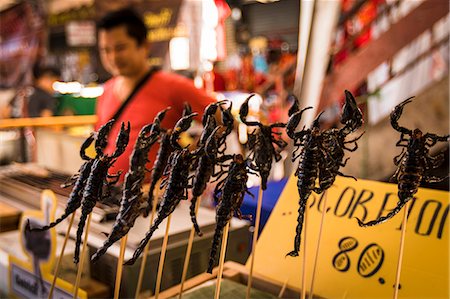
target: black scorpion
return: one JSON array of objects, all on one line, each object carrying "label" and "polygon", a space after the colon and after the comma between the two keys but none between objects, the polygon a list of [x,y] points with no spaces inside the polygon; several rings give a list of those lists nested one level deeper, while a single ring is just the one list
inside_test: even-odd
[{"label": "black scorpion", "polygon": [[244,217],[248,218],[252,217],[248,215],[243,216],[240,209],[246,192],[253,196],[248,190],[246,185],[248,178],[248,172],[252,170],[248,170],[248,160],[244,160],[243,156],[239,154],[235,154],[228,170],[227,176],[216,185],[214,193],[214,200],[219,203],[216,208],[216,226],[211,248],[207,272],[211,273],[214,266],[219,245],[225,227],[232,217],[234,213],[241,219]]},{"label": "black scorpion", "polygon": [[[296,232],[294,243],[294,250],[288,253],[289,256],[297,256],[300,249],[301,237],[304,215],[307,202],[311,192],[315,190],[315,183],[321,168],[326,166],[327,154],[322,147],[323,141],[319,124],[319,120],[322,113],[314,120],[311,130],[303,128],[300,132],[294,132],[301,119],[302,114],[305,110],[313,108],[311,106],[296,112],[291,115],[288,122],[286,131],[288,136],[294,140],[294,146],[297,147],[293,154],[292,161],[300,157],[300,161],[294,176],[298,176],[297,186],[299,194],[299,205]],[[295,153],[302,147],[300,154]]]},{"label": "black scorpion", "polygon": [[[172,129],[165,130],[161,128],[161,137],[160,144],[153,167],[150,181],[150,185],[148,193],[148,204],[146,209],[144,212],[144,216],[148,216],[151,210],[153,205],[154,195],[154,191],[159,180],[160,180],[167,165],[167,163],[171,154],[174,150],[171,140],[172,133]],[[184,108],[182,113],[182,117],[189,116],[192,112],[192,108],[188,103],[184,103]]]},{"label": "black scorpion", "polygon": [[216,123],[214,116],[218,105],[225,103],[225,101],[220,102],[209,105],[205,110],[202,120],[204,128],[198,144],[198,148],[197,152],[198,156],[198,162],[192,184],[192,197],[190,207],[190,214],[196,233],[200,236],[202,235],[196,219],[195,208],[197,200],[204,192],[210,179],[214,175],[215,165],[219,162],[223,162],[231,157],[223,155],[218,158],[219,149],[221,144],[225,144],[225,138],[232,130],[234,123],[234,119],[231,113],[231,104],[228,109],[224,109],[220,106],[222,110],[222,121],[226,129],[221,135],[217,133],[220,128]]},{"label": "black scorpion", "polygon": [[262,123],[254,121],[251,122],[246,120],[249,110],[248,101],[255,95],[251,94],[242,105],[239,113],[241,121],[248,126],[258,126],[259,130],[255,129],[248,137],[248,142],[250,153],[250,160],[254,162],[248,166],[252,169],[258,172],[261,177],[261,186],[263,190],[267,190],[267,182],[272,165],[272,159],[274,158],[277,162],[281,160],[281,156],[280,152],[286,147],[287,143],[280,138],[275,138],[282,133],[273,131],[274,128],[283,128],[287,125],[283,123],[275,123],[268,125],[263,125]]},{"label": "black scorpion", "polygon": [[408,201],[412,199],[417,192],[421,182],[428,182],[430,183],[443,181],[449,177],[440,178],[428,175],[429,171],[441,165],[444,157],[443,152],[434,157],[430,156],[429,149],[438,142],[448,142],[450,135],[440,136],[430,133],[423,134],[421,130],[417,128],[412,130],[399,126],[398,121],[403,111],[404,106],[412,101],[410,97],[394,108],[390,115],[391,126],[397,131],[401,133],[400,139],[395,146],[403,147],[402,152],[394,158],[394,164],[398,167],[392,178],[398,181],[398,199],[397,206],[385,216],[379,218],[365,223],[358,219],[358,224],[363,227],[372,226],[385,222],[397,214]]},{"label": "black scorpion", "polygon": [[[83,143],[80,150],[80,156],[85,161],[80,168],[77,174],[76,174],[69,179],[69,183],[66,183],[60,186],[64,188],[74,185],[69,196],[65,210],[62,216],[53,222],[40,228],[30,228],[30,224],[27,224],[26,229],[30,229],[32,231],[40,231],[47,230],[55,226],[61,222],[71,214],[75,212],[81,205],[84,189],[91,170],[92,165],[94,161],[100,154],[107,144],[105,141],[107,136],[112,126],[113,122],[112,120],[99,128],[98,132],[90,135]],[[95,139],[96,156],[94,159],[87,156],[85,152],[87,148],[91,145]]]},{"label": "black scorpion", "polygon": [[189,128],[193,117],[198,113],[194,113],[183,117],[176,124],[171,137],[172,146],[176,148],[169,159],[169,161],[163,175],[163,179],[161,184],[161,188],[166,187],[158,210],[158,214],[154,222],[134,253],[132,258],[125,263],[125,265],[133,265],[137,259],[141,254],[146,245],[151,238],[153,234],[164,219],[168,217],[175,209],[181,200],[187,200],[187,190],[189,187],[189,166],[195,157],[189,150],[188,148],[182,148],[178,143],[178,139],[180,134]]},{"label": "black scorpion", "polygon": [[[104,201],[108,200],[109,188],[118,181],[121,172],[112,175],[108,174],[108,169],[113,165],[116,160],[125,150],[129,140],[130,126],[129,122],[126,130],[123,122],[121,128],[116,140],[116,149],[112,155],[108,155],[104,154],[97,148],[99,156],[94,160],[89,177],[86,184],[83,194],[81,215],[78,226],[76,237],[76,243],[74,257],[74,263],[78,263],[80,250],[81,239],[87,217],[92,211],[98,201]],[[108,178],[114,179],[108,182]],[[104,186],[106,187],[106,191],[104,190]]]},{"label": "black scorpion", "polygon": [[148,153],[150,149],[157,140],[160,134],[160,123],[168,109],[165,109],[156,115],[153,124],[145,125],[141,130],[138,136],[132,153],[130,159],[130,164],[128,172],[125,176],[121,206],[110,234],[103,244],[92,257],[91,260],[95,262],[105,253],[110,246],[127,234],[134,224],[137,218],[145,208],[143,208],[143,196],[142,187],[147,169],[145,166],[148,161]]}]

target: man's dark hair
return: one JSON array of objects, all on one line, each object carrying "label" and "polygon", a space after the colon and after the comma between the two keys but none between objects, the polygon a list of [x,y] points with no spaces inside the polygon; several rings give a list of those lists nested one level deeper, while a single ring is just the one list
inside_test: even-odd
[{"label": "man's dark hair", "polygon": [[60,78],[61,74],[58,68],[51,66],[45,66],[35,65],[33,68],[33,77],[36,79],[38,79],[44,76],[51,76]]},{"label": "man's dark hair", "polygon": [[136,40],[138,45],[140,45],[146,40],[147,36],[147,28],[142,18],[136,11],[131,8],[124,8],[119,10],[113,11],[107,14],[98,21],[97,26],[98,30],[102,29],[107,31],[120,26],[125,26],[128,35]]}]

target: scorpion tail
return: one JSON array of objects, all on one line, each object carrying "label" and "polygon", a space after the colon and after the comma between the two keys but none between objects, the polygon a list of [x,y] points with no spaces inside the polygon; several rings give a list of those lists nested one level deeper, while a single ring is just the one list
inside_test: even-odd
[{"label": "scorpion tail", "polygon": [[80,247],[82,240],[82,234],[84,230],[85,225],[88,214],[85,214],[83,212],[80,218],[76,235],[76,243],[74,255],[73,260],[75,264],[78,264],[79,260],[80,251]]},{"label": "scorpion tail", "polygon": [[302,198],[300,201],[300,205],[299,205],[297,222],[296,233],[294,241],[294,250],[288,253],[286,256],[291,256],[295,257],[299,255],[300,248],[301,242],[301,235],[303,226],[304,216],[306,205],[306,200],[307,199],[309,195],[308,193],[308,196],[300,196],[304,198],[305,198],[304,201]]},{"label": "scorpion tail", "polygon": [[362,222],[359,218],[356,218],[360,227],[365,227],[377,225],[382,223],[390,219],[396,215],[403,207],[406,203],[408,201],[402,201],[391,211],[385,216],[383,216],[375,220],[366,222],[367,223]]},{"label": "scorpion tail", "polygon": [[203,234],[200,229],[196,218],[196,213],[195,208],[198,197],[196,196],[191,199],[190,210],[190,214],[191,220],[193,224],[195,230],[198,236],[202,236]]},{"label": "scorpion tail", "polygon": [[145,211],[145,217],[147,217],[150,213],[152,209],[153,205],[154,196],[154,192],[157,182],[157,180],[153,180],[153,178],[149,188],[148,195],[148,201],[147,199],[148,204]]},{"label": "scorpion tail", "polygon": [[131,259],[124,263],[124,265],[133,265],[140,256],[142,253],[145,247],[151,238],[153,234],[164,219],[163,217],[158,217],[150,229],[146,234],[144,238],[140,243],[133,255]]},{"label": "scorpion tail", "polygon": [[216,261],[216,257],[219,246],[219,244],[222,234],[223,234],[224,226],[221,226],[217,225],[214,236],[213,235],[213,240],[211,248],[208,266],[207,273],[211,274],[214,267]]},{"label": "scorpion tail", "polygon": [[[96,252],[92,257],[91,260],[93,263],[97,262],[100,257],[105,254],[109,247],[113,245],[113,244],[121,238],[117,237],[113,238],[109,237],[104,243]],[[113,234],[109,235],[112,236],[112,235]]]},{"label": "scorpion tail", "polygon": [[68,212],[70,213],[65,213],[59,218],[53,222],[49,224],[42,227],[37,227],[31,228],[29,221],[26,226],[26,230],[31,231],[44,231],[49,229],[55,226],[61,222],[71,214],[73,212]]}]

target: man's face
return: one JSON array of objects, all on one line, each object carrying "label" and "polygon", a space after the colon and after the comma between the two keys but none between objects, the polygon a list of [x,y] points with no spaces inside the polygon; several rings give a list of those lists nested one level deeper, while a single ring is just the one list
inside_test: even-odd
[{"label": "man's face", "polygon": [[121,26],[106,30],[100,30],[98,37],[99,38],[98,43],[101,61],[106,70],[113,75],[132,76],[138,74],[146,65],[147,57],[148,53],[147,46],[145,42],[140,45],[137,44],[137,41],[128,35],[125,26]]}]

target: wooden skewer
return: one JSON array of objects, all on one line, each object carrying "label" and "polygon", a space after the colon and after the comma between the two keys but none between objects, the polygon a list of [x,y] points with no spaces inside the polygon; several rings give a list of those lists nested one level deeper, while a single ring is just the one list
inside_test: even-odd
[{"label": "wooden skewer", "polygon": [[408,213],[410,201],[408,201],[405,206],[404,209],[404,215],[402,225],[402,227],[400,245],[398,262],[397,266],[396,279],[394,287],[394,297],[392,298],[396,299],[398,298],[398,294],[400,282],[401,269],[402,265],[403,254],[405,241],[406,230]]},{"label": "wooden skewer", "polygon": [[82,250],[81,254],[81,258],[79,263],[78,268],[75,286],[74,287],[74,293],[73,298],[75,299],[77,298],[80,281],[83,268],[84,261],[86,253],[88,235],[90,226],[90,224],[92,213],[88,214],[87,223],[85,226],[85,233]]},{"label": "wooden skewer", "polygon": [[260,221],[261,212],[262,206],[263,190],[261,186],[260,185],[257,204],[255,224],[253,236],[252,247],[251,258],[250,267],[248,279],[247,286],[246,298],[249,299],[250,297],[252,281],[253,272],[255,256],[256,252],[256,245],[258,237]]},{"label": "wooden skewer", "polygon": [[307,238],[307,222],[308,208],[306,205],[305,210],[304,216],[303,233],[303,256],[302,275],[302,283],[301,298],[304,299],[306,298],[306,272],[307,248],[306,244]]},{"label": "wooden skewer", "polygon": [[324,199],[322,215],[321,220],[318,237],[316,250],[313,267],[312,277],[310,289],[308,298],[311,299],[313,298],[313,291],[315,278],[317,262],[318,258],[321,240],[321,236],[322,234],[324,221],[326,213],[327,201],[327,190],[325,190],[323,195]]},{"label": "wooden skewer", "polygon": [[[179,296],[178,298],[181,299],[182,297],[183,290],[184,284],[187,274],[190,258],[195,233],[195,229],[194,226],[192,226],[189,237],[185,259],[183,269],[180,287]],[[195,214],[197,215],[198,210],[200,203],[200,198],[197,198],[197,200],[195,208]]]},{"label": "wooden skewer", "polygon": [[284,282],[282,287],[278,295],[278,298],[282,298],[287,287],[288,282],[289,278],[288,276]]},{"label": "wooden skewer", "polygon": [[167,222],[165,235],[163,241],[158,269],[157,279],[155,289],[155,299],[157,299],[159,295],[161,282],[163,269],[165,257],[168,241],[169,231],[171,218],[172,214],[170,214],[167,219]]},{"label": "wooden skewer", "polygon": [[222,243],[220,257],[218,273],[217,279],[214,299],[219,299],[220,293],[220,288],[223,271],[223,266],[225,258],[227,243],[228,236],[230,223],[231,219],[225,227],[224,230],[222,239]]},{"label": "wooden skewer", "polygon": [[[150,240],[145,247],[143,252],[142,259],[138,280],[135,296],[136,299],[139,298],[140,291],[142,286],[142,282],[148,254],[150,242]],[[153,200],[152,210],[150,218],[150,223],[149,227],[151,228],[151,227],[153,223],[154,217],[156,213],[156,209],[158,201],[159,196],[155,196]]]},{"label": "wooden skewer", "polygon": [[53,279],[49,294],[48,299],[51,299],[53,294],[54,289],[58,275],[61,261],[64,254],[65,249],[70,232],[71,228],[72,227],[75,215],[76,212],[73,212],[68,226],[65,238],[63,242],[63,243],[60,254],[58,258],[54,273]]},{"label": "wooden skewer", "polygon": [[119,297],[121,282],[122,273],[124,256],[126,248],[128,234],[126,234],[121,240],[119,258],[117,266],[116,279],[115,284],[114,295],[114,299],[118,299]]}]

